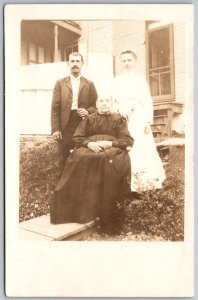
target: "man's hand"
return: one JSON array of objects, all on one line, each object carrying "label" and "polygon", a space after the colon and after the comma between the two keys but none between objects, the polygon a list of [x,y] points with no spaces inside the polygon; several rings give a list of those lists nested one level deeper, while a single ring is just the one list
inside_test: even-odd
[{"label": "man's hand", "polygon": [[88,115],[89,114],[87,110],[83,108],[79,108],[77,111],[78,115],[83,118],[84,117]]},{"label": "man's hand", "polygon": [[128,120],[132,117],[131,116],[133,110],[121,110],[120,113],[121,117],[125,119],[126,121],[130,121]]},{"label": "man's hand", "polygon": [[89,142],[87,146],[89,149],[96,153],[98,153],[102,151],[103,151],[102,145],[101,147],[98,143],[99,142]]},{"label": "man's hand", "polygon": [[54,132],[52,135],[52,137],[55,141],[59,141],[62,140],[62,133],[60,131],[56,131],[58,132]]},{"label": "man's hand", "polygon": [[125,113],[120,113],[121,117],[125,119],[125,121],[128,121],[129,118],[127,114]]}]

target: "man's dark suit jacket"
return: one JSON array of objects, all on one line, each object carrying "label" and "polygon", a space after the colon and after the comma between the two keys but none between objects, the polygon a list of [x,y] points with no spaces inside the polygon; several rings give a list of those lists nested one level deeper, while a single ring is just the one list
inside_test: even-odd
[{"label": "man's dark suit jacket", "polygon": [[[52,134],[57,131],[63,132],[67,125],[71,111],[72,103],[72,88],[71,84],[70,75],[64,78],[57,81],[54,88],[52,100],[51,117],[51,126]],[[90,114],[96,111],[96,107],[95,102],[96,104],[97,94],[96,89],[92,81],[89,80],[82,76],[81,75],[80,83],[78,99],[78,108],[85,108]]]}]

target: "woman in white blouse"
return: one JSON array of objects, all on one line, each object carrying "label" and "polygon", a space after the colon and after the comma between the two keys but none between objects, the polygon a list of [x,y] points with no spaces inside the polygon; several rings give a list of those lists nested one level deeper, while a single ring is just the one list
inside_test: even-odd
[{"label": "woman in white blouse", "polygon": [[123,73],[114,79],[113,88],[113,95],[115,99],[116,110],[118,110],[124,117],[128,119],[128,127],[131,134],[134,139],[134,145],[129,153],[131,160],[132,173],[131,180],[131,191],[137,196],[143,191],[162,188],[162,184],[165,179],[165,172],[160,158],[156,148],[154,139],[152,134],[151,125],[153,121],[153,109],[152,100],[149,88],[145,79],[136,74],[134,70],[134,64],[136,63],[137,57],[133,50],[125,50],[120,55],[120,60],[124,69]]}]

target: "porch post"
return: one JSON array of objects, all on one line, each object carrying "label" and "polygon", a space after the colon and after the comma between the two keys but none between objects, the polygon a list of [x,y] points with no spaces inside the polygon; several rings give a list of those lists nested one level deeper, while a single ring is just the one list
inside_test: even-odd
[{"label": "porch post", "polygon": [[58,60],[58,25],[55,25],[54,28],[54,62],[57,62]]}]

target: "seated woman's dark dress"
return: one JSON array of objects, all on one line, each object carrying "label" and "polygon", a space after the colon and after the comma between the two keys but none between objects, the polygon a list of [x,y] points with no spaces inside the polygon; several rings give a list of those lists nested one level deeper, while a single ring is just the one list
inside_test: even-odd
[{"label": "seated woman's dark dress", "polygon": [[[77,148],[72,152],[67,160],[64,170],[55,190],[55,197],[51,202],[50,211],[51,223],[56,224],[72,222],[83,223],[93,220],[98,217],[104,222],[109,222],[113,218],[115,203],[121,200],[122,194],[122,185],[127,176],[130,183],[130,174],[131,170],[130,161],[126,147],[133,145],[133,140],[128,130],[126,122],[118,113],[110,114],[99,114],[98,112],[88,116],[82,120],[75,132],[73,139]],[[98,141],[103,140],[113,141],[112,147],[98,153],[93,152],[87,146],[90,141]]]}]

